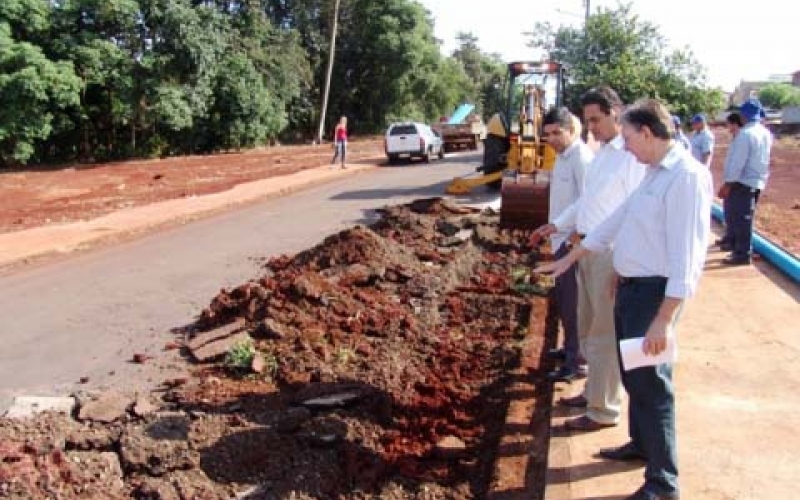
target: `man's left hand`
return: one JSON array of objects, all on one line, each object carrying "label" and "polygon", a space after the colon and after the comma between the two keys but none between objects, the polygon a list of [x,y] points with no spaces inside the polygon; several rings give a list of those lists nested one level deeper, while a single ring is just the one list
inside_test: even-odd
[{"label": "man's left hand", "polygon": [[671,322],[656,318],[651,324],[644,339],[642,350],[647,355],[654,356],[663,352],[667,346],[667,340],[671,334]]}]

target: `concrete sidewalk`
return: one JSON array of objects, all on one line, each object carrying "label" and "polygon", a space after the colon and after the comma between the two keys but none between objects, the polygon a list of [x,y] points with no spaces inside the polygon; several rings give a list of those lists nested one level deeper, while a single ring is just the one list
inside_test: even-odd
[{"label": "concrete sidewalk", "polygon": [[[689,303],[678,326],[679,355],[675,370],[681,498],[691,500],[775,500],[800,498],[797,485],[800,481],[800,433],[796,427],[800,420],[800,329],[797,318],[800,313],[800,288],[761,261],[754,267],[721,267],[720,262],[725,255],[711,250],[698,293]],[[643,466],[608,462],[593,456],[599,448],[620,445],[627,441],[627,417],[618,427],[589,434],[566,434],[560,427],[568,412],[560,408],[554,408],[545,500],[604,500],[621,499],[635,491],[643,482]],[[582,383],[557,384],[554,399],[579,393]]]}]

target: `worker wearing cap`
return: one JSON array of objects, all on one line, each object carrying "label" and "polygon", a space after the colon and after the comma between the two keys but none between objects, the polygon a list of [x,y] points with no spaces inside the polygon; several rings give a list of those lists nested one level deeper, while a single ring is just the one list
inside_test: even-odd
[{"label": "worker wearing cap", "polygon": [[691,136],[690,140],[692,156],[706,166],[710,167],[712,161],[715,138],[711,131],[708,129],[706,116],[702,114],[696,114],[691,121],[692,127],[694,131]]},{"label": "worker wearing cap", "polygon": [[730,150],[725,163],[723,178],[725,182],[717,194],[725,201],[726,210],[730,212],[725,218],[731,226],[732,241],[728,242],[732,252],[724,263],[730,265],[747,265],[751,263],[753,221],[755,210],[761,191],[765,188],[769,175],[769,166],[772,141],[772,134],[760,123],[765,113],[759,99],[750,98],[741,107],[740,112],[744,125],[731,143]]},{"label": "worker wearing cap", "polygon": [[674,134],[676,142],[681,145],[687,150],[691,150],[691,144],[688,138],[683,131],[681,124],[681,118],[676,115],[672,115],[672,119],[674,127]]}]

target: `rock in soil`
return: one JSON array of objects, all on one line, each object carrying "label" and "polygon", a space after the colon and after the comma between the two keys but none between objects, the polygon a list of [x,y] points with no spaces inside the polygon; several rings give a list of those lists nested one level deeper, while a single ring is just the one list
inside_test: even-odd
[{"label": "rock in soil", "polygon": [[[255,499],[478,499],[487,495],[508,396],[504,389],[509,371],[516,366],[532,302],[511,289],[510,269],[534,264],[539,255],[527,245],[527,235],[499,232],[496,215],[464,209],[435,198],[383,209],[381,219],[370,227],[356,226],[325,238],[319,245],[294,255],[269,258],[258,276],[214,296],[189,331],[201,332],[185,344],[197,364],[191,377],[165,383],[165,392],[148,398],[106,394],[93,400],[81,397],[80,423],[67,417],[46,414],[23,422],[0,418],[0,491],[12,498],[54,498],[49,492],[58,491],[59,499],[229,500],[238,496]],[[220,360],[234,343],[250,342],[265,366],[252,365],[253,371],[231,371]]]}]

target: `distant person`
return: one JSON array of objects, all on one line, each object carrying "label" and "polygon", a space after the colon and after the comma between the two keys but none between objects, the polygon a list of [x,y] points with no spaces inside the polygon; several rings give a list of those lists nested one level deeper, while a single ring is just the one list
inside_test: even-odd
[{"label": "distant person", "polygon": [[672,122],[673,122],[675,138],[676,142],[686,148],[687,151],[691,150],[691,144],[688,137],[685,134],[682,128],[682,123],[680,117],[676,115],[672,115]]},{"label": "distant person", "polygon": [[[614,274],[610,249],[596,253],[581,261],[577,268],[578,290],[578,323],[581,351],[588,364],[588,373],[584,394],[560,399],[557,403],[563,406],[586,408],[586,414],[564,421],[566,431],[588,432],[614,426],[619,423],[622,400],[622,392],[615,335],[613,302],[608,292],[608,286]],[[646,169],[632,154],[626,151],[619,120],[623,110],[623,104],[617,93],[609,87],[602,86],[588,90],[581,98],[584,120],[595,139],[602,143],[587,170],[584,191],[580,197],[542,230],[546,236],[575,227],[572,243],[576,244],[615,211],[637,189]]]},{"label": "distant person", "polygon": [[759,99],[751,98],[741,106],[740,111],[744,124],[732,142],[724,170],[724,183],[717,194],[727,202],[732,233],[732,240],[729,244],[732,252],[723,262],[728,265],[747,265],[751,264],[753,220],[760,194],[765,187],[769,176],[769,168],[771,149],[773,140],[770,132],[760,123],[765,113]]},{"label": "distant person", "polygon": [[[715,243],[722,251],[731,251],[733,239],[733,223],[730,217],[731,211],[729,204],[729,197],[723,198],[723,211],[725,226],[725,233],[723,237],[716,240]],[[730,112],[726,118],[726,124],[731,137],[731,144],[736,137],[744,124],[741,114],[737,112]],[[725,162],[727,166],[731,160],[731,155],[735,148],[729,146]]]},{"label": "distant person", "polygon": [[712,159],[715,140],[713,133],[708,129],[707,120],[704,114],[696,114],[691,121],[692,127],[694,131],[691,136],[690,140],[692,156],[700,162],[710,168]]},{"label": "distant person", "polygon": [[[594,156],[593,152],[580,138],[582,128],[579,119],[570,113],[567,108],[551,109],[543,118],[543,138],[558,154],[552,173],[549,196],[549,218],[551,222],[578,199],[583,192],[586,170]],[[578,330],[578,289],[575,265],[555,280],[554,295],[558,317],[564,332],[563,348],[548,353],[549,357],[563,361],[563,365],[557,370],[547,375],[551,380],[569,382],[581,376],[581,366],[584,360],[581,354]],[[573,246],[568,236],[575,230],[574,225],[566,226],[560,231],[548,224],[535,229],[531,237],[531,244],[535,246],[541,238],[549,233],[551,246],[557,259],[566,255]]]},{"label": "distant person", "polygon": [[341,169],[347,169],[345,162],[346,156],[348,133],[347,132],[347,117],[342,116],[334,131],[335,151],[331,164],[332,166],[336,164],[337,158],[341,157]]},{"label": "distant person", "polygon": [[[606,219],[589,233],[584,240],[563,259],[537,267],[534,272],[549,272],[557,276],[578,260],[613,248],[613,265],[616,273],[615,316],[616,340],[642,339],[642,351],[647,356],[661,354],[675,338],[674,329],[683,303],[694,294],[704,267],[709,236],[712,189],[711,173],[674,142],[669,112],[663,104],[653,99],[644,99],[628,108],[622,118],[622,132],[626,150],[649,167],[640,188]],[[671,362],[622,371],[621,375],[629,397],[629,441],[620,447],[600,449],[599,456],[613,460],[646,462],[644,485],[624,500],[677,500],[679,496],[675,411]]]}]

